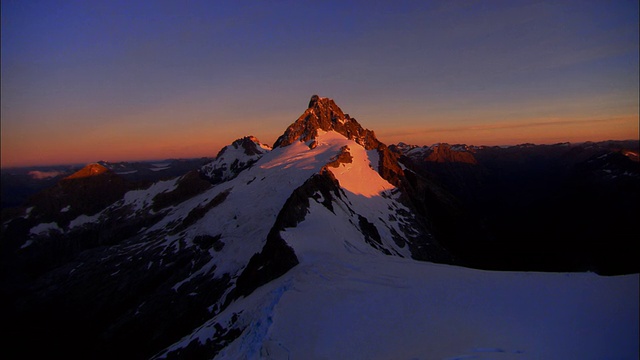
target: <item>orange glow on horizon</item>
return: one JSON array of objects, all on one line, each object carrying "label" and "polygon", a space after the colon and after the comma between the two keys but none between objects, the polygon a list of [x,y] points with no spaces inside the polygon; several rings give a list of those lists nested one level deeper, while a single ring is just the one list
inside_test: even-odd
[{"label": "orange glow on horizon", "polygon": [[[214,157],[222,147],[243,136],[254,135],[264,143],[272,144],[280,133],[268,129],[276,126],[252,126],[245,132],[230,126],[206,126],[178,129],[150,128],[155,130],[124,126],[121,130],[115,126],[97,131],[77,129],[75,133],[50,131],[33,134],[23,134],[14,131],[12,136],[2,138],[2,167],[46,165],[85,164],[102,160],[115,162],[124,161],[159,160],[171,158],[185,158]],[[513,145],[525,143],[546,144],[565,142],[577,143],[586,141],[625,140],[638,139],[638,117],[634,115],[599,119],[544,119],[504,122],[476,123],[454,126],[443,125],[430,127],[388,126],[373,130],[381,141],[387,144],[402,142],[419,146],[440,143],[479,145]],[[256,134],[256,129],[263,130]]]},{"label": "orange glow on horizon", "polygon": [[638,116],[624,116],[606,119],[548,119],[518,122],[506,122],[479,124],[472,124],[464,126],[439,127],[416,129],[385,129],[376,133],[381,141],[391,144],[401,142],[416,145],[430,145],[436,143],[442,143],[492,146],[497,145],[514,145],[526,143],[543,144],[550,144],[566,142],[577,143],[590,141],[621,140],[634,140],[639,138]]}]

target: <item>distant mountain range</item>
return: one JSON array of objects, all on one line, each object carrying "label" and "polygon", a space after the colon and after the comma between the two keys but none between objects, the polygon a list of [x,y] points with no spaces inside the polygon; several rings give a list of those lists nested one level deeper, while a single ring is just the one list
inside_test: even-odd
[{"label": "distant mountain range", "polygon": [[[29,197],[45,189],[53,186],[62,179],[82,169],[86,165],[62,165],[54,166],[19,167],[0,170],[1,182],[1,208],[18,207],[24,204]],[[212,160],[212,158],[198,158],[196,159],[168,159],[160,161],[120,162],[115,163],[104,161],[96,162],[128,181],[144,183],[149,183],[182,175],[191,170],[196,169]]]},{"label": "distant mountain range", "polygon": [[[385,274],[413,273],[424,262],[493,270],[593,272],[610,275],[638,273],[637,243],[640,191],[640,171],[637,141],[613,141],[596,143],[491,147],[439,144],[427,147],[402,144],[387,146],[329,99],[313,96],[305,112],[290,125],[271,147],[248,135],[223,148],[214,159],[178,160],[150,163],[94,163],[81,168],[52,168],[3,174],[3,207],[25,200],[19,207],[3,208],[1,269],[2,323],[11,330],[10,343],[28,355],[54,354],[69,358],[288,358],[297,350],[284,343],[286,329],[271,328],[278,301],[295,283],[312,277],[323,283],[347,273],[366,284],[423,283],[419,281],[384,278]],[[31,346],[30,334],[46,331],[36,348]]]},{"label": "distant mountain range", "polygon": [[[494,147],[439,144],[428,147],[420,147],[400,144],[391,148],[401,154],[400,162],[415,173],[429,179],[446,190],[454,205],[445,210],[432,212],[438,220],[442,242],[469,266],[502,270],[529,270],[562,271],[589,270],[604,273],[637,272],[639,268],[633,250],[637,233],[638,201],[640,197],[640,164],[638,160],[638,141],[606,141],[596,143],[541,145],[526,144],[508,147]],[[439,201],[434,201],[429,208],[438,209]]]}]

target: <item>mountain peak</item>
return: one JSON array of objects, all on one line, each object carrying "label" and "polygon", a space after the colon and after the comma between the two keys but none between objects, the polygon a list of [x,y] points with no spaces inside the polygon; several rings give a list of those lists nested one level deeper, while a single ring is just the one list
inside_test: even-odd
[{"label": "mountain peak", "polygon": [[308,108],[312,108],[318,101],[321,98],[317,95],[313,95],[310,100],[308,107]]},{"label": "mountain peak", "polygon": [[230,145],[223,147],[217,155],[215,160],[205,165],[200,169],[200,173],[214,183],[218,183],[232,179],[241,171],[251,166],[266,153],[270,151],[271,147],[261,143],[255,136],[247,136],[236,140]]},{"label": "mountain peak", "polygon": [[230,146],[226,146],[221,149],[215,158],[220,158],[229,150],[241,150],[246,156],[260,155],[272,149],[269,146],[261,143],[256,137],[252,136],[245,136],[247,137],[240,138],[234,141]]},{"label": "mountain peak", "polygon": [[73,179],[90,177],[99,175],[110,171],[108,168],[98,163],[90,163],[80,170],[65,178],[66,179]]},{"label": "mountain peak", "polygon": [[424,160],[430,162],[445,163],[456,162],[458,163],[477,164],[476,160],[472,153],[466,150],[466,147],[458,145],[459,146],[452,146],[446,143],[442,143],[434,145],[430,148],[431,152]]},{"label": "mountain peak", "polygon": [[309,102],[308,107],[302,115],[292,124],[287,129],[284,134],[280,136],[274,144],[274,148],[286,146],[298,141],[304,142],[315,139],[318,135],[318,131],[335,131],[350,139],[354,140],[369,150],[378,148],[381,144],[377,139],[373,131],[363,128],[356,120],[343,112],[333,99],[313,95]]},{"label": "mountain peak", "polygon": [[350,140],[353,140],[367,150],[377,150],[379,159],[377,166],[378,171],[383,178],[397,187],[400,183],[400,179],[405,176],[397,161],[397,156],[390,151],[387,146],[378,140],[373,131],[363,128],[355,119],[344,113],[332,99],[313,95],[309,102],[308,107],[300,117],[286,129],[284,133],[275,142],[273,148],[284,147],[292,144],[297,141],[308,142],[309,148],[317,146],[316,138],[323,132],[335,132]]}]

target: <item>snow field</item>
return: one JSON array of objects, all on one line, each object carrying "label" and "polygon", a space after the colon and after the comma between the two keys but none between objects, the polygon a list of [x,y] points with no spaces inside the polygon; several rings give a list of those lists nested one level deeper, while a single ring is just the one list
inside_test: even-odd
[{"label": "snow field", "polygon": [[[589,273],[572,274],[492,272],[419,262],[380,255],[357,256],[355,262],[343,263],[326,258],[301,264],[257,293],[239,301],[238,308],[244,307],[241,301],[255,303],[268,290],[286,289],[275,306],[257,305],[265,311],[273,311],[270,315],[260,314],[271,319],[270,327],[263,338],[238,337],[237,342],[250,344],[233,344],[221,358],[252,359],[264,358],[283,359],[464,359],[638,359],[638,275],[603,277]],[[242,352],[248,347],[262,347],[260,354]],[[279,356],[264,356],[276,343]]]}]

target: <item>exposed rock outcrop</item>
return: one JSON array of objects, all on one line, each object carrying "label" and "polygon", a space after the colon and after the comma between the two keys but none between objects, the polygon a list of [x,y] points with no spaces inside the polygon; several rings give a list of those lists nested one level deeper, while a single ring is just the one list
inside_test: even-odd
[{"label": "exposed rock outcrop", "polygon": [[451,145],[445,143],[441,143],[431,147],[431,152],[426,156],[425,161],[442,163],[449,162],[472,164],[474,165],[478,163],[475,158],[471,152],[466,151],[462,151],[453,149]]},{"label": "exposed rock outcrop", "polygon": [[109,169],[102,165],[98,163],[90,163],[80,170],[65,178],[66,179],[72,179],[83,178],[87,177],[96,176],[110,171]]},{"label": "exposed rock outcrop", "polygon": [[[378,171],[383,178],[398,187],[404,175],[403,171],[397,162],[398,155],[390,151],[387,146],[378,140],[373,131],[363,128],[356,120],[343,112],[332,99],[313,95],[305,112],[293,123],[287,129],[275,142],[274,148],[287,146],[297,141],[308,142],[314,140],[318,135],[320,131],[335,131],[363,146],[367,150],[377,150],[379,157]],[[315,142],[310,142],[310,147],[315,146]]]},{"label": "exposed rock outcrop", "polygon": [[205,165],[200,169],[200,173],[211,182],[215,184],[233,179],[241,172],[251,166],[266,153],[272,149],[268,146],[261,143],[258,139],[253,136],[248,136],[236,140],[230,145],[223,147],[217,155],[215,160]]}]

